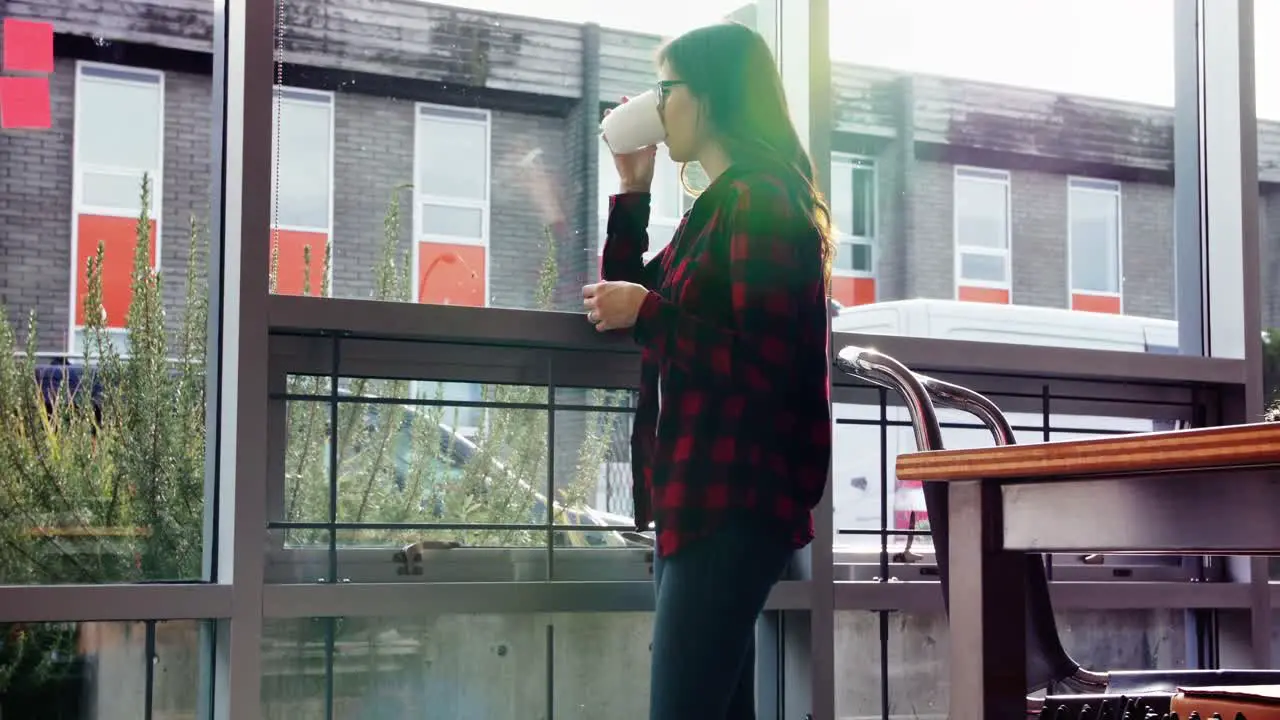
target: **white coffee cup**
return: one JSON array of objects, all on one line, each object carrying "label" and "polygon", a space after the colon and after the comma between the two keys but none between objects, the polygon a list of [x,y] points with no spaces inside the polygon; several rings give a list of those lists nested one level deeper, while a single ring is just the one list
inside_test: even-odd
[{"label": "white coffee cup", "polygon": [[658,98],[655,90],[649,90],[612,109],[604,118],[600,125],[601,133],[610,150],[616,154],[627,154],[662,142],[666,135],[658,105]]}]

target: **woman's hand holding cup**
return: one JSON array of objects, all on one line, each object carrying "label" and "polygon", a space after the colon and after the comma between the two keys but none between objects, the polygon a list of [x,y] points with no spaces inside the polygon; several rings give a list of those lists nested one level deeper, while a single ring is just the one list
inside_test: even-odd
[{"label": "woman's hand holding cup", "polygon": [[[608,140],[608,122],[602,122],[604,140],[611,150],[620,181],[620,192],[625,193],[646,193],[650,192],[654,175],[657,140],[637,149],[624,152],[618,152],[614,150],[615,145]],[[620,129],[629,136],[637,134],[637,130],[631,126]],[[640,127],[639,134],[644,135],[647,129],[649,135],[655,134],[654,129]],[[625,95],[622,99],[623,106],[630,101]],[[606,120],[613,110],[608,110],[605,115]],[[636,142],[629,137],[630,145]],[[644,97],[637,100],[644,103]]]}]

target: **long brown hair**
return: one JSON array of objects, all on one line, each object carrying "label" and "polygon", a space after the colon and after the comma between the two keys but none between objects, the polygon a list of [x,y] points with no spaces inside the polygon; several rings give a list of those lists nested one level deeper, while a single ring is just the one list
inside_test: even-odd
[{"label": "long brown hair", "polygon": [[692,30],[669,42],[659,52],[658,61],[670,66],[691,93],[700,100],[706,120],[732,162],[782,169],[791,189],[821,236],[824,279],[829,288],[836,247],[832,231],[830,210],[815,181],[816,170],[791,121],[781,77],[766,41],[755,31],[739,23],[725,22]]}]

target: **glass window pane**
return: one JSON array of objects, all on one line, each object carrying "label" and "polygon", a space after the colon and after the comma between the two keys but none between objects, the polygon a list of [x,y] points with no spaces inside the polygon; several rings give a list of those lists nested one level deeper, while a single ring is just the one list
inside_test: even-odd
[{"label": "glass window pane", "polygon": [[[860,285],[835,283],[832,294],[848,309],[840,321],[853,327],[880,322],[882,332],[953,340],[958,327],[981,327],[985,342],[1024,343],[1016,327],[1024,322],[1072,327],[1058,342],[1067,347],[1116,327],[1137,340],[1147,327],[1175,328],[1174,173],[1175,118],[1188,116],[1174,112],[1174,0],[1132,0],[1120,8],[1107,0],[1083,0],[1061,3],[1008,0],[906,0],[884,3],[830,2],[831,119],[833,159],[861,158],[876,170],[846,179],[841,164],[831,164],[831,200],[840,231],[876,238],[878,276]],[[1104,231],[1076,218],[1070,187],[1079,180],[1123,186],[1123,208]],[[1268,178],[1266,168],[1277,166],[1272,139],[1280,134],[1259,125],[1260,176],[1264,196],[1280,177]],[[998,273],[989,261],[958,257],[964,247],[1011,251],[1008,269]],[[971,275],[953,269],[976,264],[971,276],[1009,284],[1010,294],[976,291],[961,284]],[[846,194],[860,202],[868,195],[848,188],[864,177],[874,188],[865,227],[857,207],[842,207]],[[1259,76],[1258,107],[1263,118],[1271,89],[1280,85]],[[1275,53],[1259,41],[1256,60],[1262,76]],[[964,318],[953,324],[915,320],[956,312]],[[1124,311],[1126,324],[1112,325],[1098,314]],[[972,301],[957,310],[947,305],[959,297]],[[1275,14],[1255,2],[1260,19]],[[1089,237],[1072,241],[1073,228]]]},{"label": "glass window pane", "polygon": [[536,615],[447,615],[417,618],[327,618],[267,621],[262,637],[262,713],[265,720],[325,717],[329,707],[335,720],[422,717],[425,711],[434,716],[472,720],[523,720],[544,715],[547,704],[547,617]]},{"label": "glass window pane", "polygon": [[678,219],[681,215],[681,197],[683,193],[680,177],[680,165],[672,161],[665,145],[660,145],[657,154],[652,194],[651,218],[667,222]]},{"label": "glass window pane", "polygon": [[108,210],[132,213],[135,217],[141,208],[140,195],[144,172],[122,170],[109,172],[86,171],[82,174],[81,201],[83,205]]},{"label": "glass window pane", "polygon": [[999,283],[1007,282],[1006,271],[1006,257],[1002,254],[979,254],[961,252],[960,276],[963,280]]},{"label": "glass window pane", "polygon": [[857,237],[868,238],[874,235],[874,222],[875,212],[874,199],[875,195],[874,182],[875,170],[862,163],[858,163],[853,167],[852,178],[853,216],[850,228],[851,233]]},{"label": "glass window pane", "polygon": [[[887,676],[889,718],[947,718],[951,693],[949,671],[949,629],[944,615],[892,612],[843,611],[836,614],[835,654],[836,658],[837,714],[841,717],[881,717],[881,675]],[[1075,611],[1057,613],[1057,625],[1068,654],[1089,669],[1166,670],[1187,668],[1189,662],[1184,610],[1135,610]]]},{"label": "glass window pane", "polygon": [[[553,413],[554,428],[548,426],[550,398],[546,387],[426,381],[410,382],[342,378],[336,432],[328,411],[328,378],[298,376],[289,378],[290,401],[282,401],[286,425],[285,476],[272,506],[268,582],[333,582],[334,574],[350,582],[398,582],[408,577],[425,582],[585,580],[647,580],[646,552],[652,548],[652,537],[634,533],[629,445],[631,397],[630,392],[563,387],[556,389],[555,405],[576,408]],[[336,517],[342,528],[329,531],[331,489],[336,489]],[[336,443],[338,468],[331,478],[329,448]],[[566,551],[548,565],[547,543]],[[548,534],[548,506],[553,507],[555,530]],[[331,535],[337,556],[329,557]]]},{"label": "glass window pane", "polygon": [[872,246],[865,242],[843,242],[839,247],[835,263],[836,269],[859,272],[869,272],[873,271],[872,252]]},{"label": "glass window pane", "polygon": [[555,717],[573,720],[593,720],[609,718],[644,718],[649,714],[649,654],[645,651],[652,637],[652,613],[560,613],[547,616],[554,629],[553,650],[555,662],[553,689]]},{"label": "glass window pane", "polygon": [[159,82],[140,82],[121,79],[109,79],[82,74],[79,79],[76,122],[78,144],[76,149],[80,162],[97,166],[155,171],[160,165],[160,109],[162,94]]},{"label": "glass window pane", "polygon": [[851,165],[847,161],[839,160],[833,160],[832,165],[831,188],[831,208],[834,222],[837,232],[844,234],[852,234],[854,227],[854,190],[853,171]]},{"label": "glass window pane", "polygon": [[422,203],[421,208],[421,231],[423,236],[440,236],[483,239],[483,228],[484,210],[476,208],[447,206],[433,203]]},{"label": "glass window pane", "polygon": [[670,243],[673,238],[678,223],[666,222],[657,222],[651,221],[648,232],[649,236],[649,250],[646,254],[647,259],[655,256]]},{"label": "glass window pane", "polygon": [[418,144],[418,192],[425,195],[458,198],[481,201],[486,198],[487,172],[487,130],[483,122],[437,119],[425,114],[419,117]]},{"label": "glass window pane", "polygon": [[267,621],[263,641],[263,716],[268,720],[322,717],[331,690],[334,719],[418,717],[426,707],[443,717],[470,720],[523,719],[546,716],[547,696],[548,636],[555,669],[552,688],[555,716],[575,720],[646,717],[648,713],[648,644],[652,630],[650,613],[607,613],[451,614],[425,619],[381,617]]},{"label": "glass window pane", "polygon": [[[171,24],[146,37],[123,30],[138,27],[140,7],[109,3],[71,18],[60,14],[67,6],[42,4],[57,32],[47,98],[5,94],[0,111],[0,233],[3,330],[0,334],[0,406],[0,582],[0,586],[198,581],[205,578],[206,488],[206,359],[210,350],[209,313],[218,311],[210,294],[210,227],[220,227],[219,208],[210,208],[211,189],[222,184],[221,158],[214,159],[215,83],[209,71],[158,49],[170,43]],[[5,19],[6,61],[15,61],[24,21]],[[191,27],[208,27],[214,4],[191,2],[184,11]],[[0,629],[0,687],[10,668],[11,632]],[[118,712],[87,712],[94,717],[144,717],[130,704]],[[26,121],[47,111],[50,126],[19,129],[14,121]],[[77,50],[61,41],[72,37],[93,39]],[[139,635],[119,639],[122,645],[145,647]],[[27,709],[2,708],[5,717],[28,715]],[[72,645],[62,650],[69,659],[85,649]]]},{"label": "glass window pane", "polygon": [[1085,189],[1073,189],[1071,196],[1072,290],[1103,292],[1119,292],[1119,225],[1120,219],[1119,194]]},{"label": "glass window pane", "polygon": [[303,100],[283,99],[278,106],[279,124],[290,127],[290,132],[282,134],[278,139],[277,154],[277,191],[274,196],[273,222],[283,227],[328,231],[329,226],[331,139],[331,107],[328,99],[317,99],[313,96]]},{"label": "glass window pane", "polygon": [[[618,176],[597,132],[603,109],[652,89],[658,77],[657,52],[665,41],[686,31],[734,17],[754,26],[755,0],[710,0],[636,14],[637,4],[613,0],[589,3],[518,3],[496,0],[401,4],[392,14],[357,11],[343,0],[334,8],[344,20],[320,29],[292,21],[280,29],[280,58],[270,80],[283,90],[332,93],[331,135],[326,146],[318,136],[321,119],[284,114],[275,130],[279,147],[306,149],[305,164],[281,167],[274,191],[281,224],[298,231],[325,232],[333,250],[328,269],[304,264],[297,249],[305,239],[282,237],[275,292],[299,293],[304,268],[314,277],[330,277],[329,297],[570,311],[580,309],[582,300],[569,290],[599,276],[608,211],[607,196],[618,191]],[[673,230],[692,204],[680,181],[680,169],[661,142],[652,189],[650,255],[669,242]],[[314,181],[326,162],[333,168],[327,207]],[[706,185],[705,175],[695,162],[686,173],[695,190]],[[447,253],[458,253],[472,270],[432,261]],[[413,240],[428,240],[442,247],[424,248]],[[327,238],[305,238],[315,248]],[[316,223],[329,216],[332,228]]]},{"label": "glass window pane", "polygon": [[4,682],[0,686],[0,715],[18,718],[172,718],[194,717],[200,705],[201,659],[201,621],[148,621],[144,622],[104,622],[1,624],[0,667],[4,672]]},{"label": "glass window pane", "polygon": [[955,187],[957,245],[964,247],[978,247],[998,249],[1007,248],[1009,244],[1008,227],[1008,187],[1002,183],[957,176]]}]

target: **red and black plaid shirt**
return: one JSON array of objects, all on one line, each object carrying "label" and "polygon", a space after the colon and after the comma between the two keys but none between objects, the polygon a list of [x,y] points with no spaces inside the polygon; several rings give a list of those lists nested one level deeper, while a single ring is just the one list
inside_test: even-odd
[{"label": "red and black plaid shirt", "polygon": [[712,531],[729,516],[745,517],[784,530],[798,549],[813,539],[812,509],[822,497],[829,472],[831,441],[827,304],[820,236],[780,178],[767,173],[731,168],[707,188],[683,219],[671,243],[646,264],[650,195],[639,193],[612,196],[601,272],[605,279],[640,283],[651,290],[639,311],[633,335],[642,346],[642,375],[632,441],[633,491],[638,529],[656,526],[658,554],[665,557]]}]

